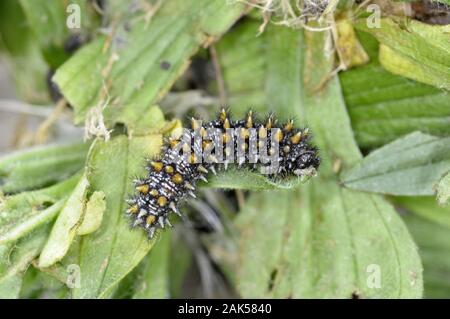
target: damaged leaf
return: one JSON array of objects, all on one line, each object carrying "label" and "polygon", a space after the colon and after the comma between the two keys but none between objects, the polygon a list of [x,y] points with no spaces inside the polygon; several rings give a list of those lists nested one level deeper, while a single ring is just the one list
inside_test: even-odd
[{"label": "damaged leaf", "polygon": [[91,233],[95,231],[100,227],[104,212],[106,208],[105,195],[102,191],[95,191],[86,204],[85,213],[81,225],[78,227],[77,232],[78,235],[86,235]]},{"label": "damaged leaf", "polygon": [[83,175],[72,193],[66,202],[53,227],[47,242],[39,258],[38,267],[43,268],[49,267],[64,257],[68,250],[77,232],[85,213],[86,199],[89,183],[85,175]]},{"label": "damaged leaf", "polygon": [[[145,12],[139,11],[134,19],[126,20],[116,28],[122,30],[127,25],[122,39],[112,34],[107,37],[100,37],[80,50],[77,54],[56,71],[54,79],[67,99],[74,108],[76,123],[82,122],[93,107],[102,108],[107,126],[117,122],[125,123],[129,128],[134,128],[141,120],[141,115],[161,99],[170,88],[175,80],[185,71],[189,64],[189,58],[202,46],[207,46],[214,40],[221,36],[242,14],[245,6],[241,4],[231,5],[221,0],[175,0],[164,1],[148,23],[145,18]],[[124,12],[116,13],[125,16]],[[125,11],[129,8],[124,6]]]},{"label": "damaged leaf", "polygon": [[381,19],[381,28],[369,28],[364,20],[357,22],[354,26],[363,31],[370,33],[376,37],[380,43],[380,63],[390,72],[410,78],[417,81],[433,85],[441,89],[450,90],[450,47],[449,34],[446,26],[430,25],[414,20],[409,20],[405,23],[404,20],[397,21],[390,18]]}]

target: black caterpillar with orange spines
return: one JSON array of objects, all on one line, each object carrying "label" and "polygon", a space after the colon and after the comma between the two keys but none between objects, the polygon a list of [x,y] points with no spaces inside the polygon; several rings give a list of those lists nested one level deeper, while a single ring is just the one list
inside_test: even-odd
[{"label": "black caterpillar with orange spines", "polygon": [[142,227],[148,234],[148,238],[153,238],[156,230],[167,226],[171,227],[169,219],[170,212],[181,216],[178,208],[180,202],[188,196],[195,197],[196,184],[200,180],[207,181],[207,175],[211,172],[215,174],[218,169],[227,169],[229,163],[235,163],[241,168],[253,170],[259,169],[270,178],[280,175],[284,177],[291,175],[301,176],[308,175],[314,175],[320,164],[317,148],[310,143],[310,134],[307,128],[295,128],[292,119],[278,128],[276,119],[271,115],[263,122],[257,120],[250,111],[244,120],[232,120],[228,112],[223,109],[215,120],[204,123],[198,120],[192,119],[191,129],[186,129],[179,138],[169,140],[165,145],[160,159],[150,161],[148,167],[148,176],[135,181],[136,193],[134,197],[128,201],[130,206],[127,211],[133,220],[132,227]]}]

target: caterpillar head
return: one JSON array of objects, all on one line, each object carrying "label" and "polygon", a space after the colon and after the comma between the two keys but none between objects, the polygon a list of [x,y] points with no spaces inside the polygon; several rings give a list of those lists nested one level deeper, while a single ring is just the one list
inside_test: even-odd
[{"label": "caterpillar head", "polygon": [[303,151],[299,152],[300,153],[295,160],[295,168],[293,171],[294,174],[299,176],[302,175],[315,175],[316,171],[320,164],[320,158],[317,153],[317,149],[311,146],[311,149],[307,149]]},{"label": "caterpillar head", "polygon": [[298,176],[308,175],[309,176],[315,175],[321,161],[319,156],[317,147],[316,147],[309,142],[311,137],[308,132],[308,128],[303,130],[299,130],[294,134],[291,135],[287,142],[289,145],[289,151],[287,155],[286,166],[286,170],[288,173],[292,173]]}]

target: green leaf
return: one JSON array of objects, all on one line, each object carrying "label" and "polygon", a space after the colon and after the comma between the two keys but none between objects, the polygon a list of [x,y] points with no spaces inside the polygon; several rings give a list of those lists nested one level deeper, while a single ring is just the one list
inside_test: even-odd
[{"label": "green leaf", "polygon": [[[31,39],[30,28],[22,23],[18,24],[25,19],[24,13],[18,1],[11,0],[1,1],[0,8],[0,30],[1,48],[4,49],[12,55],[21,55],[27,51]],[[9,27],[14,24],[17,28],[12,29]],[[20,33],[21,37],[17,37]]]},{"label": "green leaf", "polygon": [[40,299],[44,298],[53,299],[66,299],[68,294],[68,289],[65,284],[58,281],[45,273],[40,271],[34,267],[29,267],[23,277],[22,281],[22,285],[19,298],[22,299]]},{"label": "green leaf", "polygon": [[216,188],[234,189],[257,190],[287,189],[289,189],[307,181],[312,176],[293,177],[281,179],[270,178],[258,172],[248,170],[238,169],[231,165],[226,171],[221,171],[216,175],[210,176],[208,179],[208,183],[200,183],[201,187]]},{"label": "green leaf", "polygon": [[137,285],[133,298],[138,299],[165,298],[169,298],[169,270],[171,239],[171,232],[166,232],[161,235],[159,241],[149,254],[149,255],[143,262],[141,272],[137,279]]},{"label": "green leaf", "polygon": [[43,187],[65,179],[77,172],[83,167],[89,144],[76,143],[78,144],[72,144],[45,146],[35,148],[10,154],[5,156],[0,159],[0,191],[11,193]]},{"label": "green leaf", "polygon": [[[81,276],[78,262],[79,258],[80,242],[80,237],[77,236],[73,241],[67,253],[61,261],[56,263],[49,267],[43,268],[39,268],[39,259],[35,261],[33,265],[39,272],[49,276],[63,284],[68,288],[67,297],[70,298],[71,294],[70,287],[78,286],[79,282],[75,281]],[[48,241],[48,235],[44,244],[46,245]],[[68,285],[69,282],[72,285]]]},{"label": "green leaf", "polygon": [[450,228],[450,207],[442,207],[438,206],[435,198],[430,196],[415,197],[413,196],[396,196],[391,198],[395,204],[400,206],[419,216],[419,217],[427,219],[432,222]]},{"label": "green leaf", "polygon": [[450,273],[450,232],[448,227],[441,226],[420,217],[412,215],[408,215],[403,217],[419,248],[420,255],[424,266],[424,296],[427,298],[448,298],[450,291],[450,284],[448,280]]},{"label": "green leaf", "polygon": [[[266,54],[272,53],[268,48],[266,51],[266,43],[265,39],[268,37],[266,32],[256,38],[261,21],[257,20],[247,19],[234,27],[233,31],[228,33],[216,46],[217,53],[220,63],[227,91],[228,103],[231,107],[235,116],[239,117],[243,116],[249,107],[259,112],[266,111],[266,104],[271,95],[265,93],[266,76],[268,72],[268,66]],[[295,76],[299,69],[291,69],[289,81],[285,81],[286,88],[283,87],[283,91],[287,92],[291,89],[299,87],[300,83]],[[287,49],[285,53],[291,56],[298,51]],[[299,45],[298,41],[289,45],[294,47]],[[279,113],[288,115],[289,108],[284,112]],[[293,92],[300,93],[296,88]],[[274,79],[270,82],[278,81]]]},{"label": "green leaf", "polygon": [[340,73],[340,78],[345,99],[357,142],[361,147],[370,148],[383,145],[395,139],[417,130],[440,136],[450,135],[450,109],[448,105],[448,93],[432,86],[413,81],[386,71],[378,62],[378,41],[366,32],[359,32],[358,36],[365,49],[369,54],[371,60],[369,64]]},{"label": "green leaf", "polygon": [[72,193],[65,203],[53,227],[47,242],[40,255],[38,266],[40,268],[45,268],[50,266],[61,260],[66,254],[82,222],[86,209],[86,199],[89,183],[85,175],[83,175]]},{"label": "green leaf", "polygon": [[430,25],[414,20],[408,20],[407,24],[404,20],[396,21],[390,18],[381,19],[381,28],[369,28],[364,19],[354,25],[359,29],[371,33],[378,39],[381,44],[380,49],[380,63],[390,72],[441,88],[450,90],[450,43],[447,28],[446,26]]},{"label": "green leaf", "polygon": [[48,208],[43,210],[37,214],[34,211],[32,218],[19,223],[20,221],[13,220],[14,223],[9,223],[7,222],[3,225],[4,229],[2,229],[3,233],[0,239],[1,244],[10,242],[15,240],[29,233],[35,228],[48,221],[53,219],[60,211],[63,206],[65,201],[62,199],[54,204]]},{"label": "green leaf", "polygon": [[[304,36],[296,30],[268,26],[262,36],[256,38],[252,36],[257,29],[257,24],[245,20],[236,30],[226,37],[218,54],[224,68],[224,74],[231,101],[235,98],[242,102],[245,95],[262,97],[256,106],[260,112],[276,111],[283,117],[293,116],[310,126],[320,150],[323,161],[316,178],[294,190],[264,192],[252,194],[236,220],[240,233],[239,263],[237,267],[237,289],[243,297],[309,298],[318,297],[350,298],[355,297],[374,297],[395,298],[420,297],[422,293],[421,263],[414,244],[401,220],[390,205],[380,197],[342,188],[337,179],[338,169],[351,167],[362,158],[354,139],[337,77],[329,78],[334,62],[325,54],[327,37],[325,33],[305,32]],[[262,77],[263,85],[243,81],[237,84],[228,82],[239,68],[243,79],[249,79],[251,73]],[[381,271],[381,286],[377,288],[370,286],[373,265]],[[247,54],[241,50],[242,43],[255,50]],[[243,52],[236,67],[232,60],[240,56],[235,52]],[[235,107],[236,112],[243,111]]]},{"label": "green leaf", "polygon": [[38,44],[32,40],[34,40],[31,27],[24,22],[26,18],[19,1],[15,0],[7,0],[1,1],[0,8],[0,49],[4,49],[9,55],[1,55],[9,70],[9,74],[14,82],[15,86],[15,92],[20,98],[29,102],[39,104],[48,102],[49,98],[47,91],[46,78],[48,67],[41,55]]},{"label": "green leaf", "polygon": [[439,138],[418,132],[410,134],[374,151],[367,156],[357,165],[342,174],[341,179],[344,185],[349,188],[372,192],[395,195],[434,195],[433,186],[450,167],[450,138]]},{"label": "green leaf", "polygon": [[78,228],[77,233],[79,235],[86,235],[91,233],[95,231],[100,227],[103,217],[104,212],[106,208],[105,195],[102,191],[96,191],[91,196],[86,204],[86,210],[81,224]]},{"label": "green leaf", "polygon": [[0,199],[0,244],[7,243],[18,239],[26,235],[41,225],[53,219],[60,211],[65,202],[68,193],[70,193],[77,183],[80,176],[76,175],[65,181],[45,189],[30,192],[26,192]]},{"label": "green leaf", "polygon": [[192,253],[185,240],[185,237],[180,233],[184,230],[180,228],[176,228],[171,235],[172,239],[170,251],[170,262],[168,266],[169,275],[170,281],[170,294],[171,298],[182,298],[183,294],[183,285],[186,279],[189,275],[189,271],[191,267],[193,259]]},{"label": "green leaf", "polygon": [[[111,294],[119,281],[123,278],[138,264],[151,248],[156,240],[150,241],[141,229],[130,229],[130,220],[125,217],[126,205],[125,200],[132,192],[132,181],[134,177],[145,173],[144,166],[144,159],[159,154],[162,143],[162,136],[158,134],[135,137],[131,139],[126,136],[117,136],[108,142],[96,141],[90,154],[87,165],[89,169],[87,176],[90,186],[90,192],[100,191],[105,194],[106,208],[100,228],[95,232],[80,238],[79,247],[75,260],[71,259],[70,263],[79,264],[81,271],[81,287],[72,289],[72,297],[77,298],[105,298]],[[70,254],[65,257],[71,258]]]},{"label": "green leaf", "polygon": [[[27,22],[31,30],[34,32],[37,42],[41,48],[43,56],[52,69],[56,69],[69,57],[69,53],[65,51],[64,44],[71,34],[81,34],[87,30],[83,30],[92,24],[94,19],[93,12],[88,6],[88,2],[80,0],[73,0],[69,3],[62,1],[53,2],[44,0],[19,0],[27,18]],[[73,11],[67,11],[68,4],[73,4],[77,5],[79,9],[80,24],[80,28],[73,31],[68,27],[67,22],[69,15]]]},{"label": "green leaf", "polygon": [[0,282],[0,297],[3,299],[18,299],[21,288],[22,283],[22,279],[20,275],[14,275],[2,280],[2,282]]},{"label": "green leaf", "polygon": [[[238,288],[243,297],[296,298],[351,298],[356,296],[362,298],[404,298],[419,297],[421,293],[421,268],[412,242],[407,231],[391,206],[379,197],[355,192],[339,188],[335,182],[315,182],[294,192],[279,191],[268,194],[258,194],[252,195],[238,218],[238,227],[242,231],[240,264],[238,272]],[[371,286],[371,266],[380,270],[380,286]]]},{"label": "green leaf", "polygon": [[445,205],[449,203],[450,199],[450,172],[447,172],[439,181],[435,186],[434,189],[436,190],[438,203],[441,205]]},{"label": "green leaf", "polygon": [[[69,102],[74,106],[76,123],[83,121],[91,108],[95,106],[100,107],[106,104],[104,111],[106,121],[110,124],[117,122],[125,123],[130,129],[141,121],[141,115],[165,95],[173,83],[188,67],[190,57],[202,46],[206,46],[219,37],[242,15],[245,6],[241,4],[230,5],[221,0],[174,0],[172,1],[163,1],[161,7],[152,18],[150,22],[145,21],[143,12],[138,12],[136,18],[128,21],[130,31],[124,31],[123,36],[126,43],[121,46],[113,44],[119,39],[112,39],[112,45],[106,42],[105,37],[100,37],[82,49],[56,72],[54,79]],[[119,16],[125,12],[117,12]],[[105,83],[109,83],[105,91]]]},{"label": "green leaf", "polygon": [[32,260],[38,256],[45,242],[49,229],[49,224],[41,226],[28,236],[20,239],[17,242],[4,245],[0,245],[0,298],[17,298],[20,290],[23,274],[28,267]]},{"label": "green leaf", "polygon": [[41,46],[46,60],[51,66],[56,67],[67,58],[68,54],[64,51],[63,42],[69,35],[69,30],[66,26],[66,19],[65,6],[63,2],[58,2],[52,3],[48,1],[36,0],[19,0],[22,6],[31,29],[35,32],[38,42]]}]

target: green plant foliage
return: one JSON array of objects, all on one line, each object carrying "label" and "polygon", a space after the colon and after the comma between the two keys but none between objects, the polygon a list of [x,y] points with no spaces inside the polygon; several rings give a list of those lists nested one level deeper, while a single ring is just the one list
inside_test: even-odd
[{"label": "green plant foliage", "polygon": [[450,290],[450,286],[447,279],[450,274],[450,261],[449,257],[450,245],[450,237],[449,228],[434,223],[422,218],[411,215],[404,217],[406,223],[419,247],[421,257],[424,267],[424,297],[429,298],[448,298]]},{"label": "green plant foliage", "polygon": [[38,228],[29,235],[11,244],[6,244],[0,245],[0,255],[1,259],[0,264],[0,297],[5,298],[17,298],[19,294],[22,280],[22,276],[30,264],[39,254],[45,242],[47,236],[49,225],[47,224]]},{"label": "green plant foliage", "polygon": [[433,135],[444,136],[450,135],[450,109],[448,105],[448,93],[443,90],[390,73],[381,66],[378,60],[378,50],[379,46],[377,40],[367,33],[359,31],[358,36],[370,57],[370,63],[341,73],[340,77],[342,88],[354,131],[355,137],[360,147],[371,148],[383,145],[402,136],[417,130]]},{"label": "green plant foliage", "polygon": [[178,228],[173,230],[175,231],[162,233],[154,247],[149,253],[147,257],[142,260],[139,265],[122,280],[113,295],[113,298],[129,298],[140,299],[178,297],[180,293],[184,279],[191,263],[191,257],[190,252],[186,246],[186,243],[180,240]]},{"label": "green plant foliage", "polygon": [[302,177],[295,177],[282,179],[280,178],[269,178],[256,172],[239,169],[232,167],[224,171],[220,171],[217,176],[212,176],[208,182],[200,184],[204,187],[237,189],[256,190],[268,190],[280,188],[281,189],[287,189],[292,188],[308,180],[310,177],[306,176]]},{"label": "green plant foliage", "polygon": [[450,208],[444,207],[439,206],[434,197],[428,196],[413,197],[407,196],[395,196],[397,197],[392,197],[392,201],[397,205],[412,212],[417,215],[421,217],[429,220],[434,223],[450,228]]},{"label": "green plant foliage", "polygon": [[70,179],[45,189],[29,192],[25,192],[5,198],[0,205],[0,211],[2,214],[0,221],[0,243],[6,243],[17,239],[27,234],[40,225],[53,219],[58,214],[65,202],[67,194],[71,192],[79,176],[75,176]]},{"label": "green plant foliage", "polygon": [[[50,67],[54,70],[61,65],[69,56],[69,52],[65,52],[64,45],[65,41],[67,41],[71,34],[77,34],[80,29],[74,29],[72,32],[67,26],[67,15],[66,10],[67,4],[62,1],[30,0],[19,0],[20,3],[27,18],[27,22],[35,37],[40,47],[43,56]],[[76,0],[69,3],[73,5],[77,5],[80,9],[80,27],[85,31],[93,22],[93,12],[90,11],[86,1]]]},{"label": "green plant foliage", "polygon": [[434,188],[437,194],[437,199],[439,203],[439,204],[444,205],[448,204],[450,199],[450,173],[446,172],[435,186]]},{"label": "green plant foliage", "polygon": [[400,75],[425,83],[433,85],[439,88],[449,90],[450,88],[450,76],[448,70],[450,66],[450,43],[448,40],[448,30],[446,33],[446,26],[432,26],[414,20],[408,21],[399,19],[399,21],[389,18],[381,20],[381,28],[369,28],[365,21],[361,21],[355,25],[359,29],[373,34],[380,42],[380,63],[388,70],[396,74]]},{"label": "green plant foliage", "polygon": [[25,298],[29,299],[36,298],[47,298],[54,299],[58,298],[62,299],[67,298],[68,293],[68,289],[66,285],[53,278],[47,274],[38,270],[37,268],[33,267],[29,267],[23,277],[22,281],[22,285],[20,293],[19,298]]},{"label": "green plant foliage", "polygon": [[[220,0],[188,0],[177,0],[175,1],[164,1],[162,6],[152,18],[150,22],[146,22],[142,13],[131,21],[131,30],[123,40],[130,44],[122,48],[114,45],[116,38],[100,37],[84,48],[57,71],[54,79],[69,102],[74,106],[76,122],[81,122],[92,107],[106,104],[105,115],[107,122],[124,122],[132,129],[140,121],[142,113],[161,98],[168,91],[175,80],[185,71],[189,64],[189,58],[202,46],[206,46],[223,33],[239,18],[243,11],[243,5],[231,6]],[[173,15],[174,10],[179,15]],[[111,83],[110,87],[104,83]],[[152,30],[151,34],[146,30]]]},{"label": "green plant foliage", "polygon": [[[237,224],[242,231],[241,263],[238,275],[238,288],[245,297],[262,296],[280,298],[350,298],[354,295],[364,298],[377,298],[383,296],[387,298],[416,297],[420,296],[421,269],[415,254],[410,255],[405,251],[415,251],[407,232],[391,207],[378,197],[344,191],[339,191],[333,183],[322,183],[297,192],[276,192],[267,197],[260,193],[252,197]],[[381,289],[368,288],[369,268],[373,264],[380,266],[383,274]],[[380,236],[384,238],[391,240],[380,240]],[[259,214],[264,209],[265,214]]]},{"label": "green plant foliage", "polygon": [[21,98],[27,101],[35,103],[43,103],[48,102],[48,95],[46,91],[46,80],[47,66],[41,54],[39,46],[34,40],[33,34],[29,25],[23,22],[27,19],[18,0],[5,0],[0,3],[0,50],[4,53],[10,54],[1,56],[6,60],[14,81],[16,94]]},{"label": "green plant foliage", "polygon": [[393,195],[430,195],[434,194],[434,186],[444,173],[446,173],[450,167],[450,138],[440,138],[417,132],[408,135],[382,147],[374,151],[366,157],[357,165],[351,169],[343,173],[341,179],[345,186],[354,189]]},{"label": "green plant foliage", "polygon": [[[249,46],[270,49],[265,62],[260,64],[266,85],[258,95],[269,97],[269,101],[260,107],[279,109],[283,116],[294,116],[314,127],[314,136],[322,150],[323,163],[319,178],[312,181],[310,185],[291,191],[269,192],[252,195],[236,221],[241,233],[237,285],[239,291],[243,297],[263,296],[284,298],[291,297],[328,297],[349,298],[353,295],[364,297],[420,297],[422,289],[421,282],[421,265],[414,245],[405,227],[390,205],[381,198],[343,189],[338,184],[333,166],[351,167],[361,156],[353,139],[338,82],[336,78],[322,86],[323,80],[331,70],[332,62],[319,53],[323,50],[325,38],[319,34],[306,32],[304,37],[298,32],[269,26],[263,36],[252,40],[263,44]],[[256,32],[255,24],[249,21],[246,26],[241,25],[226,43],[229,47],[223,47],[218,56],[232,56],[226,50],[233,51],[237,44]],[[367,268],[371,264],[378,264],[386,275],[382,289],[369,289],[366,281],[368,277]],[[235,86],[228,87],[232,96],[236,91],[238,100],[245,90]],[[224,77],[233,72],[234,64],[228,71],[225,57]],[[297,89],[284,88],[287,78],[289,85],[298,83]],[[245,62],[241,60],[240,71],[245,78]],[[299,88],[303,83],[304,89],[299,93]],[[259,89],[255,86],[250,89],[255,91]],[[381,231],[387,235],[378,236]],[[289,55],[284,54],[289,47]],[[367,232],[373,230],[372,236]]]},{"label": "green plant foliage", "polygon": [[95,231],[100,227],[103,217],[106,208],[105,195],[102,191],[95,191],[86,203],[85,213],[80,226],[78,227],[77,232],[78,235],[86,235],[91,233]]},{"label": "green plant foliage", "polygon": [[87,190],[89,185],[86,176],[82,176],[77,185],[63,207],[53,227],[47,242],[43,250],[40,255],[38,266],[44,268],[52,265],[63,258],[67,252],[76,234],[82,219],[85,212]]},{"label": "green plant foliage", "polygon": [[170,252],[169,275],[170,280],[169,285],[170,296],[173,298],[180,298],[181,296],[184,281],[192,264],[193,258],[192,254],[187,244],[180,235],[180,231],[175,230],[174,234],[171,236],[172,240]]},{"label": "green plant foliage", "polygon": [[[149,242],[143,232],[130,230],[129,220],[125,218],[126,205],[125,200],[131,191],[133,176],[143,173],[143,158],[158,154],[162,143],[161,135],[147,135],[149,136],[136,137],[130,140],[123,135],[108,142],[97,141],[89,157],[87,165],[90,169],[87,173],[87,179],[89,183],[89,191],[101,191],[105,194],[106,210],[100,228],[92,234],[80,237],[78,256],[78,263],[81,269],[81,288],[73,289],[72,294],[74,298],[106,297],[112,292],[116,284],[141,261],[153,245],[154,241]],[[112,158],[116,159],[109,165],[103,165]]]},{"label": "green plant foliage", "polygon": [[49,185],[69,177],[78,171],[83,167],[89,144],[85,143],[37,147],[36,148],[15,153],[5,156],[0,159],[0,191],[7,193],[14,193],[19,191],[30,190]]},{"label": "green plant foliage", "polygon": [[137,285],[133,298],[139,299],[160,298],[167,298],[170,296],[169,287],[169,268],[171,240],[171,234],[167,232],[161,235],[159,242],[151,252],[148,258],[144,260],[140,274],[136,281]]},{"label": "green plant foliage", "polygon": [[[258,1],[259,7],[245,1],[201,0],[176,0],[110,1],[102,10],[95,1],[69,1],[81,9],[81,29],[67,28],[67,1],[25,0],[0,2],[0,48],[12,70],[21,99],[48,103],[47,72],[56,71],[53,77],[68,105],[63,111],[56,109],[45,124],[51,126],[61,114],[73,116],[74,125],[84,125],[86,142],[42,145],[0,157],[0,298],[162,298],[196,296],[198,286],[204,288],[206,296],[221,296],[219,284],[223,284],[230,296],[249,298],[394,298],[449,297],[449,239],[450,113],[448,102],[450,56],[448,26],[429,25],[385,12],[380,28],[369,28],[365,20],[348,20],[350,5],[342,3],[333,18],[332,1],[323,15],[323,24],[334,21],[330,30],[309,31],[325,25],[310,20],[305,30],[294,17],[302,12],[287,12],[292,1]],[[216,113],[218,105],[209,105],[212,100],[229,106],[234,118],[242,117],[251,107],[260,118],[273,111],[280,122],[293,118],[296,126],[309,127],[322,161],[317,176],[309,178],[272,178],[231,165],[199,185],[198,198],[180,208],[187,221],[171,215],[175,229],[158,232],[151,241],[141,229],[132,229],[125,202],[135,192],[133,180],[146,175],[146,159],[159,157],[166,138],[179,133],[185,116]],[[75,53],[65,49],[67,39],[78,34],[87,42]],[[192,273],[200,276],[201,284],[187,292]],[[272,15],[261,11],[281,2]],[[350,69],[337,72],[344,62]],[[173,104],[164,100],[169,91]]]}]

